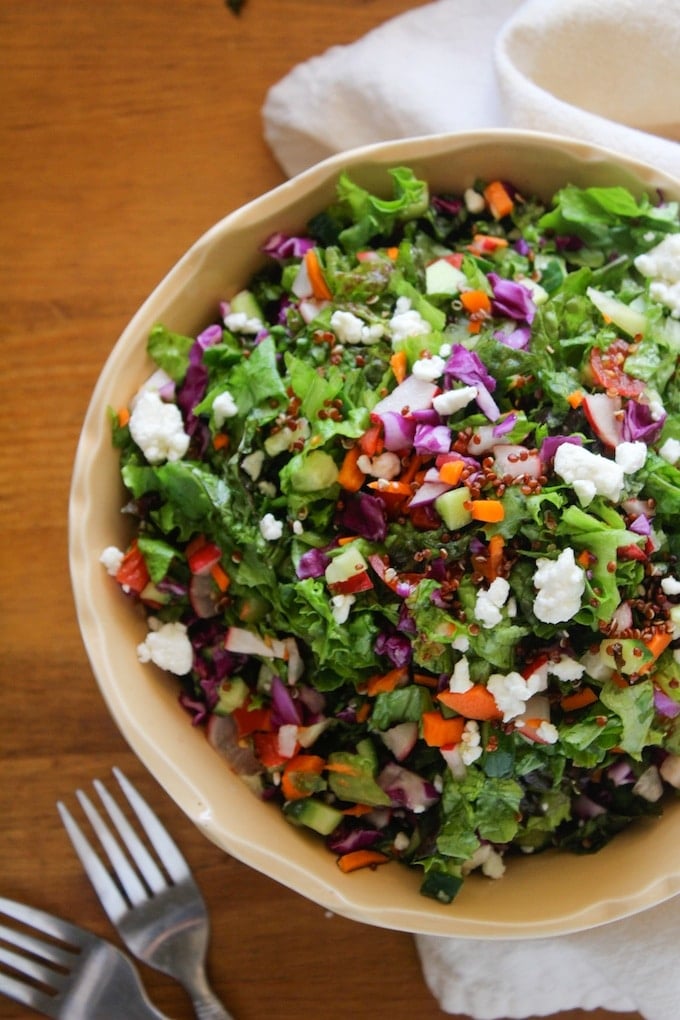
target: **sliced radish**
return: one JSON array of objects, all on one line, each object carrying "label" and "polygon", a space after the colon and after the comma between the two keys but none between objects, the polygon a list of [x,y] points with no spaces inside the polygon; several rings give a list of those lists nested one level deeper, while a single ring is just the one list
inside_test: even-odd
[{"label": "sliced radish", "polygon": [[403,381],[394,390],[375,405],[371,413],[372,417],[376,416],[380,418],[381,414],[388,411],[400,413],[404,408],[408,408],[410,412],[427,409],[432,406],[432,401],[438,389],[434,383],[419,379],[415,376],[410,375]]},{"label": "sliced radish", "polygon": [[225,648],[234,653],[250,655],[256,655],[268,658],[276,658],[286,660],[290,653],[285,640],[274,638],[266,641],[256,634],[244,628],[232,626],[228,629],[225,640]]},{"label": "sliced radish", "polygon": [[198,617],[202,619],[207,619],[215,616],[218,612],[221,593],[214,583],[209,573],[201,573],[192,575],[189,585],[189,598],[192,608]]},{"label": "sliced radish", "polygon": [[241,776],[255,776],[263,771],[263,767],[248,744],[239,742],[236,723],[231,716],[210,715],[206,727],[206,734],[209,744],[224,758],[235,773]]},{"label": "sliced radish", "polygon": [[405,759],[414,747],[418,736],[418,724],[414,722],[403,722],[392,727],[380,734],[382,740],[385,745],[391,752],[397,761],[401,761]]},{"label": "sliced radish", "polygon": [[525,447],[517,444],[498,444],[493,447],[493,452],[496,474],[501,477],[509,476],[513,478],[525,477],[538,478],[544,471],[544,466],[537,450],[529,450]]},{"label": "sliced radish", "polygon": [[617,396],[612,396],[606,393],[593,393],[585,396],[583,402],[583,409],[588,421],[598,438],[608,447],[615,448],[622,440],[621,407],[621,399]]}]

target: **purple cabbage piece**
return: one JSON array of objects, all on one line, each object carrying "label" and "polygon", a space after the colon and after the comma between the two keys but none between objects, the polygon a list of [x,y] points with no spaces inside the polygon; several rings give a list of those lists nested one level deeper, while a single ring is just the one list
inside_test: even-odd
[{"label": "purple cabbage piece", "polygon": [[385,538],[387,533],[387,526],[384,501],[378,497],[367,493],[361,493],[348,500],[338,518],[339,523],[348,530],[370,541],[382,542]]},{"label": "purple cabbage piece", "polygon": [[654,689],[654,705],[658,714],[666,718],[672,719],[680,715],[680,704],[656,686]]},{"label": "purple cabbage piece", "polygon": [[415,417],[407,417],[396,411],[385,411],[381,417],[384,434],[384,446],[386,450],[394,452],[412,448],[416,425]]},{"label": "purple cabbage piece", "polygon": [[488,372],[481,360],[475,352],[469,350],[461,344],[455,344],[445,367],[445,374],[477,389],[476,401],[481,411],[489,420],[494,421],[500,416],[500,411],[491,394],[496,389],[496,381]]},{"label": "purple cabbage piece", "polygon": [[664,412],[657,421],[653,417],[649,405],[630,399],[625,405],[622,427],[622,435],[624,440],[633,442],[640,441],[650,444],[654,443],[660,435],[667,416]]},{"label": "purple cabbage piece", "polygon": [[517,415],[515,412],[511,412],[491,430],[494,438],[500,438],[511,432],[517,420]]},{"label": "purple cabbage piece", "polygon": [[415,449],[418,454],[428,454],[435,455],[447,453],[450,449],[452,437],[451,430],[446,425],[417,425],[414,437],[414,445]]},{"label": "purple cabbage piece", "polygon": [[432,196],[432,204],[437,211],[447,213],[452,216],[458,215],[461,211],[463,207],[462,201],[458,198],[449,198],[442,196]]},{"label": "purple cabbage piece", "polygon": [[389,762],[381,771],[377,780],[378,784],[389,796],[393,806],[406,808],[419,813],[436,803],[439,799],[439,795],[433,784],[424,779],[419,775],[395,763]]},{"label": "purple cabbage piece", "polygon": [[371,847],[381,838],[381,834],[378,830],[366,828],[350,828],[347,824],[341,825],[327,838],[327,846],[333,853],[342,854]]},{"label": "purple cabbage piece", "polygon": [[302,721],[302,714],[298,706],[293,699],[290,690],[283,682],[280,677],[274,676],[272,683],[271,691],[272,707],[272,723],[275,728],[288,724],[299,725]]},{"label": "purple cabbage piece", "polygon": [[531,328],[527,325],[522,325],[508,332],[501,330],[494,333],[494,338],[507,347],[518,350],[524,350],[528,348],[531,338]]},{"label": "purple cabbage piece", "polygon": [[210,434],[207,425],[194,414],[194,409],[203,399],[206,393],[209,377],[208,372],[203,362],[203,353],[206,348],[221,342],[223,332],[219,326],[211,326],[200,334],[190,349],[188,368],[183,382],[177,391],[177,404],[182,413],[187,434],[191,437],[194,455],[199,458],[203,456],[210,442]]},{"label": "purple cabbage piece", "polygon": [[386,656],[395,668],[400,668],[409,664],[412,658],[413,650],[410,640],[402,634],[394,633],[389,634],[381,633],[376,640],[374,647],[376,654]]},{"label": "purple cabbage piece", "polygon": [[317,578],[323,576],[326,568],[330,562],[330,558],[325,550],[320,548],[312,548],[302,554],[296,568],[296,575],[301,580],[309,578]]},{"label": "purple cabbage piece", "polygon": [[492,286],[493,293],[492,304],[492,311],[495,315],[504,316],[511,319],[531,324],[536,313],[536,309],[529,289],[521,284],[501,277],[494,273],[489,273],[488,278]]},{"label": "purple cabbage piece", "polygon": [[271,235],[262,247],[262,251],[266,254],[278,260],[286,260],[290,258],[302,258],[307,250],[314,247],[315,242],[309,238],[296,236],[291,236],[279,232]]},{"label": "purple cabbage piece", "polygon": [[581,238],[576,235],[557,235],[553,240],[558,251],[579,251],[583,246],[583,242]]},{"label": "purple cabbage piece", "polygon": [[651,523],[645,514],[639,514],[628,527],[628,530],[641,535],[647,536],[651,535],[652,531]]},{"label": "purple cabbage piece", "polygon": [[523,238],[519,238],[514,244],[514,248],[520,255],[527,256],[531,251],[531,247],[527,241]]},{"label": "purple cabbage piece", "polygon": [[552,461],[559,446],[565,443],[570,443],[574,445],[582,446],[582,438],[572,435],[555,435],[553,436],[547,436],[543,441],[540,448],[539,455],[541,462],[545,464]]}]

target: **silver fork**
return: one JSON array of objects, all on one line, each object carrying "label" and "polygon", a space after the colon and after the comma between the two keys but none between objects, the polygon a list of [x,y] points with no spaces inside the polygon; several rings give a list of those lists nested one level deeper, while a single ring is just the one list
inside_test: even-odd
[{"label": "silver fork", "polygon": [[[169,1020],[166,1016],[154,1008],[146,997],[138,975],[131,961],[113,945],[85,930],[43,911],[0,896],[0,914],[19,922],[23,926],[18,929],[0,923],[0,967],[0,993],[55,1020],[119,1020],[123,1016],[128,1020]],[[28,932],[25,925],[43,937]]]},{"label": "silver fork", "polygon": [[128,851],[129,858],[109,826],[87,795],[78,789],[77,797],[109,859],[115,880],[65,805],[59,801],[57,806],[72,843],[109,918],[130,951],[146,964],[179,980],[191,998],[198,1020],[234,1020],[212,992],[206,977],[205,964],[209,932],[207,912],[203,898],[180,851],[153,811],[119,769],[114,768],[113,773],[169,877],[165,875],[103,783],[96,779],[93,784],[114,827]]}]

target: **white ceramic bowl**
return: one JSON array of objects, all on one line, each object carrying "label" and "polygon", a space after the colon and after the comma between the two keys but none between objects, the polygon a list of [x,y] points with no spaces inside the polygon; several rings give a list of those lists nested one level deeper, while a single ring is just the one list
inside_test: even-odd
[{"label": "white ceramic bowl", "polygon": [[333,157],[225,217],[196,242],[143,304],[113,349],[95,389],[85,421],[75,463],[70,506],[70,561],[77,613],[92,667],[111,713],[131,748],[185,813],[212,841],[230,854],[330,910],[359,921],[407,931],[484,938],[523,938],[568,933],[620,918],[663,901],[680,890],[680,801],[658,820],[627,830],[596,855],[583,857],[553,852],[512,860],[502,881],[471,877],[453,903],[446,906],[418,894],[419,875],[397,865],[343,875],[321,842],[290,825],[274,806],[261,803],[229,769],[179,707],[174,679],[137,659],[136,648],[147,628],[98,561],[106,545],[124,546],[128,537],[120,510],[124,498],[106,409],[124,405],[150,371],[145,345],[150,327],[159,320],[177,332],[195,334],[212,320],[219,302],[243,286],[262,259],[257,249],[271,232],[299,229],[334,197],[338,173],[348,167],[357,181],[376,191],[386,186],[385,167],[408,164],[436,190],[464,188],[476,178],[509,178],[524,192],[549,196],[562,185],[620,184],[652,195],[660,187],[668,197],[680,198],[680,181],[590,145],[530,132],[498,130],[430,137],[376,145]]}]

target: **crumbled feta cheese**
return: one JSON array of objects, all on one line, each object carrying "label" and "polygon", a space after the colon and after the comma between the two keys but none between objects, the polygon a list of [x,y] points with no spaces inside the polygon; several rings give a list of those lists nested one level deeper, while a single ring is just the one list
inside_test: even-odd
[{"label": "crumbled feta cheese", "polygon": [[680,580],[674,577],[664,577],[661,581],[661,588],[666,595],[676,595],[680,594]]},{"label": "crumbled feta cheese", "polygon": [[266,513],[259,522],[259,526],[260,532],[263,538],[268,541],[277,541],[282,537],[283,531],[283,523],[275,518],[272,513]]},{"label": "crumbled feta cheese", "polygon": [[384,328],[382,324],[376,323],[370,325],[366,323],[352,312],[338,309],[331,315],[330,325],[337,337],[342,343],[370,345],[380,340],[384,333]]},{"label": "crumbled feta cheese", "polygon": [[174,404],[164,402],[156,391],[147,390],[137,396],[131,415],[129,425],[131,436],[150,464],[159,464],[166,460],[173,461],[181,459],[189,449],[190,436],[185,432],[182,418],[179,408]]},{"label": "crumbled feta cheese", "polygon": [[559,737],[559,733],[556,726],[547,720],[542,720],[536,731],[537,738],[547,744],[552,744],[556,743]]},{"label": "crumbled feta cheese", "polygon": [[444,371],[446,362],[440,356],[436,355],[428,358],[422,358],[415,361],[412,367],[412,373],[416,378],[427,381],[434,381],[440,378]]},{"label": "crumbled feta cheese", "polygon": [[470,643],[466,634],[459,634],[454,639],[451,645],[454,650],[464,653],[468,651]]},{"label": "crumbled feta cheese", "polygon": [[420,315],[416,310],[412,309],[410,300],[405,297],[399,297],[396,304],[394,313],[389,323],[391,333],[393,341],[401,341],[413,336],[431,333],[431,327]]},{"label": "crumbled feta cheese", "polygon": [[406,850],[410,844],[410,840],[408,836],[405,832],[398,832],[394,838],[393,845],[395,851],[402,852]]},{"label": "crumbled feta cheese", "polygon": [[583,506],[588,504],[582,500],[581,492],[601,495],[615,502],[620,498],[624,480],[624,469],[616,462],[571,443],[562,443],[557,449],[554,460],[554,470],[565,482],[572,485]]},{"label": "crumbled feta cheese", "polygon": [[331,597],[331,609],[334,620],[339,625],[343,624],[347,621],[351,607],[357,599],[353,594],[339,594]]},{"label": "crumbled feta cheese", "polygon": [[250,317],[244,312],[231,312],[224,316],[223,322],[226,328],[232,332],[247,334],[256,334],[265,328],[262,322],[258,317]]},{"label": "crumbled feta cheese", "polygon": [[570,620],[581,608],[581,599],[585,590],[585,571],[575,563],[574,550],[568,547],[562,551],[556,560],[545,558],[538,558],[533,580],[534,585],[538,593],[534,601],[533,610],[538,619],[543,622],[556,624]]},{"label": "crumbled feta cheese", "polygon": [[487,877],[494,879],[500,879],[505,872],[505,864],[504,866],[502,855],[497,851],[489,843],[483,843],[477,849],[473,855],[463,866],[463,873],[466,874],[475,869],[480,868],[483,874]]},{"label": "crumbled feta cheese", "polygon": [[507,674],[492,674],[487,681],[487,687],[493,696],[498,708],[503,714],[503,721],[507,722],[523,713],[526,701],[536,692],[528,681],[519,673],[514,670]]},{"label": "crumbled feta cheese", "polygon": [[114,546],[107,546],[100,555],[99,561],[106,569],[108,574],[115,577],[122,563],[124,556],[124,552]]},{"label": "crumbled feta cheese", "polygon": [[440,415],[445,416],[453,414],[467,406],[477,395],[477,387],[473,386],[465,386],[447,391],[434,397],[432,402],[434,408]]},{"label": "crumbled feta cheese", "polygon": [[464,693],[470,689],[473,685],[470,679],[469,664],[468,659],[463,655],[456,663],[452,674],[449,680],[449,690],[455,693]]},{"label": "crumbled feta cheese", "polygon": [[658,244],[649,251],[636,257],[634,263],[639,272],[650,279],[649,291],[651,298],[669,308],[673,317],[680,318],[680,233],[668,235]]},{"label": "crumbled feta cheese", "polygon": [[644,465],[647,454],[647,447],[645,443],[640,441],[631,442],[625,441],[617,445],[615,452],[615,461],[622,469],[625,474],[632,474],[641,469]]},{"label": "crumbled feta cheese", "polygon": [[477,592],[474,614],[476,619],[486,628],[493,627],[503,619],[500,611],[507,599],[510,591],[510,586],[506,579],[500,577],[495,579],[487,590],[481,590]]},{"label": "crumbled feta cheese", "polygon": [[461,757],[464,764],[469,765],[473,764],[482,754],[481,740],[479,724],[474,720],[468,720],[465,724],[461,740]]},{"label": "crumbled feta cheese", "polygon": [[159,626],[157,621],[150,621],[149,626],[155,628],[150,630],[144,642],[137,646],[137,654],[139,661],[143,663],[152,662],[162,669],[182,677],[191,671],[193,661],[193,649],[187,634],[186,626],[180,622],[165,623]]},{"label": "crumbled feta cheese", "polygon": [[367,475],[381,479],[390,480],[398,476],[401,472],[402,468],[400,458],[394,453],[390,451],[386,451],[372,458],[365,454],[360,456],[357,460],[357,465],[360,471]]},{"label": "crumbled feta cheese", "polygon": [[264,461],[265,455],[263,450],[256,450],[244,457],[241,462],[241,467],[244,471],[253,481],[257,480],[261,472]]},{"label": "crumbled feta cheese", "polygon": [[569,656],[564,655],[556,662],[548,661],[547,666],[547,672],[562,681],[575,681],[581,678],[585,671],[585,665]]},{"label": "crumbled feta cheese", "polygon": [[292,529],[295,535],[302,535],[304,528],[301,520],[297,519],[292,523]]},{"label": "crumbled feta cheese", "polygon": [[297,724],[288,723],[279,726],[277,733],[277,740],[278,750],[282,757],[290,759],[295,755],[298,744],[298,732],[299,728]]},{"label": "crumbled feta cheese", "polygon": [[233,397],[229,391],[225,390],[216,396],[212,405],[212,413],[215,426],[220,429],[226,420],[237,415],[238,409]]},{"label": "crumbled feta cheese", "polygon": [[486,204],[483,195],[472,188],[469,188],[465,190],[463,197],[467,210],[472,213],[479,213],[484,210]]},{"label": "crumbled feta cheese", "polygon": [[669,463],[675,465],[680,459],[680,440],[669,438],[662,445],[659,449],[659,455]]}]

